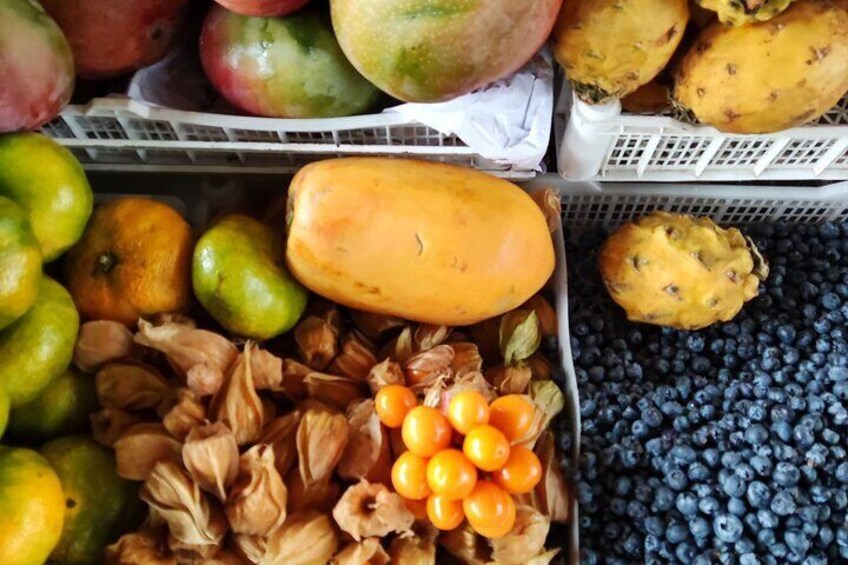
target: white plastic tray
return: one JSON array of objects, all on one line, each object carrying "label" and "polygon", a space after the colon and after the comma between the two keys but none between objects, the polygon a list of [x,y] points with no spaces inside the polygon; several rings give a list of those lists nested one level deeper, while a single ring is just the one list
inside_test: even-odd
[{"label": "white plastic tray", "polygon": [[171,110],[152,106],[126,98],[98,98],[85,105],[67,106],[59,117],[43,127],[42,131],[73,151],[88,170],[114,172],[192,172],[215,173],[292,173],[305,164],[318,159],[357,155],[405,156],[459,164],[507,178],[528,180],[536,175],[535,171],[504,165],[482,157],[453,135],[447,135],[395,113],[377,114],[342,118],[304,120],[257,118]]},{"label": "white plastic tray", "polygon": [[740,135],[723,133],[709,126],[686,124],[670,117],[623,113],[618,100],[602,105],[591,106],[574,97],[569,84],[565,83],[558,101],[555,120],[559,172],[567,179],[643,182],[675,182],[692,181],[727,182],[749,180],[848,180],[848,96],[817,123],[767,135]]}]

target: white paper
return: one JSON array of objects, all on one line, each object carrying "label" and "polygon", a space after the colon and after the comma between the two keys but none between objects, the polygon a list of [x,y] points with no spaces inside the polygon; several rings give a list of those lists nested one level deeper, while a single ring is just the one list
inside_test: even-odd
[{"label": "white paper", "polygon": [[527,169],[541,171],[542,161],[548,149],[552,125],[554,72],[550,53],[546,49],[541,52],[519,72],[488,87],[443,103],[427,104],[410,103],[387,109],[386,112],[397,112],[439,131],[444,134],[455,134],[471,148],[485,158]]},{"label": "white paper", "polygon": [[[531,170],[542,171],[542,161],[548,149],[552,125],[554,70],[550,53],[545,48],[520,71],[487,87],[446,102],[429,104],[409,103],[385,109],[428,126],[446,135],[456,135],[475,152],[500,164]],[[159,63],[138,71],[131,81],[127,94],[130,98],[150,105],[178,110],[227,114],[240,114],[217,94],[204,74],[196,55],[178,47]]]}]

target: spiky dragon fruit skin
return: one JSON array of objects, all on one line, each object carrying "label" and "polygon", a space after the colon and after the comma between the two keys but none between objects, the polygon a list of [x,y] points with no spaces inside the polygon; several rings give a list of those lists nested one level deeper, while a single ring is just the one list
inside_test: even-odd
[{"label": "spiky dragon fruit skin", "polygon": [[41,0],[42,4],[63,30],[72,48],[78,77],[97,79],[120,75],[152,64],[163,58],[175,40],[185,19],[189,0]]},{"label": "spiky dragon fruit skin", "polygon": [[739,312],[745,302],[757,296],[759,283],[768,270],[759,254],[737,228],[722,229],[710,219],[662,212],[655,212],[637,221],[625,224],[604,242],[598,258],[601,275],[611,297],[626,311],[629,320],[688,330],[699,329],[720,321],[729,321]]},{"label": "spiky dragon fruit skin", "polygon": [[845,0],[803,0],[794,3],[780,15],[768,21],[737,27],[728,27],[717,22],[705,29],[682,61],[676,73],[674,95],[676,102],[693,113],[698,120],[725,132],[751,134],[770,133],[797,126],[816,120],[835,105],[848,90],[848,5]]},{"label": "spiky dragon fruit skin", "polygon": [[0,133],[36,129],[57,115],[70,100],[74,86],[74,66],[71,50],[65,37],[53,19],[33,0],[3,0],[0,4]]},{"label": "spiky dragon fruit skin", "polygon": [[581,99],[590,103],[603,102],[610,98],[626,96],[655,78],[668,63],[683,37],[689,17],[689,5],[687,0],[565,0],[551,36],[556,59],[565,70]]},{"label": "spiky dragon fruit skin", "polygon": [[768,21],[782,12],[795,0],[697,0],[700,6],[717,13],[719,20],[723,23],[736,26],[761,21]]},{"label": "spiky dragon fruit skin", "polygon": [[249,16],[284,16],[292,13],[302,8],[308,4],[311,0],[214,0],[220,5],[236,13]]}]

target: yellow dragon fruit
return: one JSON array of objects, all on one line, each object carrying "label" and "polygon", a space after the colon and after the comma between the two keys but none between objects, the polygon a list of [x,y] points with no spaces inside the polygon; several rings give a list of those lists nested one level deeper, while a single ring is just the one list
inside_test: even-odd
[{"label": "yellow dragon fruit", "polygon": [[767,21],[784,11],[794,0],[697,0],[702,7],[717,13],[719,19],[722,23],[735,26],[760,21]]},{"label": "yellow dragon fruit", "polygon": [[564,67],[580,98],[590,103],[598,103],[613,97],[623,97],[650,81],[666,66],[683,36],[689,16],[688,0],[565,0],[552,35],[556,60]]},{"label": "yellow dragon fruit", "polygon": [[673,97],[679,106],[688,111],[701,121],[723,131],[735,133],[770,133],[816,120],[836,104],[848,89],[848,0],[798,0],[782,13],[769,21],[736,27],[727,27],[717,22],[705,29],[677,68]]},{"label": "yellow dragon fruit", "polygon": [[753,243],[736,228],[722,229],[710,219],[659,212],[655,212],[635,222],[624,225],[606,240],[599,255],[600,272],[611,297],[623,308],[630,320],[688,330],[699,329],[720,321],[729,321],[739,312],[744,303],[757,296],[760,281],[768,276],[768,268]]}]

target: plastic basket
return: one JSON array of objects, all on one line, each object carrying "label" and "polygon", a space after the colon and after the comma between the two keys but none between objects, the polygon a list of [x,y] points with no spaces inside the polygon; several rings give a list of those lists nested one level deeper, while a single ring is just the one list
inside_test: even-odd
[{"label": "plastic basket", "polygon": [[816,123],[767,135],[740,135],[723,133],[709,126],[685,124],[671,117],[622,113],[621,105],[617,100],[606,104],[591,106],[577,99],[566,82],[559,98],[556,115],[556,132],[558,143],[558,169],[563,177],[573,180],[639,181],[650,182],[773,180],[848,180],[848,96],[840,103]]},{"label": "plastic basket", "polygon": [[74,105],[65,108],[61,115],[43,127],[42,131],[70,149],[88,170],[115,172],[144,171],[149,172],[264,173],[292,173],[305,164],[318,159],[356,155],[407,156],[464,165],[499,176],[515,179],[530,179],[536,175],[535,171],[502,164],[482,157],[455,136],[447,135],[397,114],[389,113],[340,118],[303,120],[257,118],[171,110],[152,106],[126,98],[99,98],[84,106]]}]

